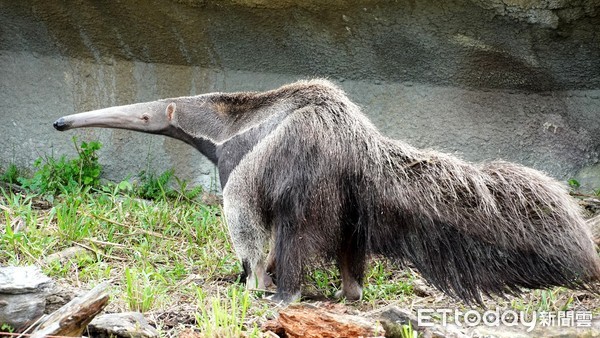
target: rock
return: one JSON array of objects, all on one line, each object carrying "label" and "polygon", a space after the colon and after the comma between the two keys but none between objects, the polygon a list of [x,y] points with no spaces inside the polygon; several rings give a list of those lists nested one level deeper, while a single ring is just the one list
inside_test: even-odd
[{"label": "rock", "polygon": [[90,336],[99,338],[108,337],[126,337],[131,338],[154,337],[158,337],[159,335],[157,330],[149,324],[142,314],[137,312],[130,312],[126,313],[118,313],[101,315],[92,320],[88,326],[88,331]]},{"label": "rock", "polygon": [[43,315],[46,303],[46,297],[53,284],[52,280],[41,272],[39,268],[34,266],[20,267],[11,266],[0,268],[0,323],[9,325],[18,331],[25,329],[27,325],[34,321]]}]

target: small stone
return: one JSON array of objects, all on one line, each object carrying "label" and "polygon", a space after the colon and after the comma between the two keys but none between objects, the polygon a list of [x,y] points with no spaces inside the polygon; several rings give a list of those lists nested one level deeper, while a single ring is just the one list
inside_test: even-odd
[{"label": "small stone", "polygon": [[128,312],[126,313],[118,313],[101,315],[92,320],[88,326],[88,331],[90,336],[101,338],[107,337],[124,337],[131,338],[158,337],[159,335],[157,330],[149,324],[142,314],[137,312]]}]

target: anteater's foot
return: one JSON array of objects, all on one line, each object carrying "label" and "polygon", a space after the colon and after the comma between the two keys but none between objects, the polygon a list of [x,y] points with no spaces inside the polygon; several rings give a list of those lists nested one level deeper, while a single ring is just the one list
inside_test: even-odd
[{"label": "anteater's foot", "polygon": [[362,288],[358,283],[354,282],[355,283],[349,283],[349,285],[344,284],[343,282],[342,289],[342,290],[337,291],[334,296],[336,299],[340,299],[344,298],[348,301],[358,301],[362,299]]},{"label": "anteater's foot", "polygon": [[301,293],[299,292],[292,294],[284,292],[278,292],[268,297],[265,298],[269,300],[269,301],[278,304],[276,305],[284,306],[288,305],[293,302],[299,301],[301,297]]}]

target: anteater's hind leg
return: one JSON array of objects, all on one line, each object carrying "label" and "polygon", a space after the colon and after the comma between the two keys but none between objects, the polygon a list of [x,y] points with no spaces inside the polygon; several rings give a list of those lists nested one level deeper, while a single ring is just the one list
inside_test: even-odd
[{"label": "anteater's hind leg", "polygon": [[336,298],[344,298],[350,301],[360,300],[362,297],[362,289],[364,274],[366,255],[366,250],[364,242],[359,237],[356,232],[351,234],[344,234],[337,260],[342,280],[342,287],[335,295]]},{"label": "anteater's hind leg", "polygon": [[303,235],[300,229],[302,228],[295,219],[284,216],[279,218],[275,223],[277,233],[274,250],[275,250],[274,260],[277,282],[277,292],[271,298],[272,301],[286,304],[300,299],[301,293],[301,285],[303,274],[305,259],[310,251],[309,246],[310,245],[308,237]]}]

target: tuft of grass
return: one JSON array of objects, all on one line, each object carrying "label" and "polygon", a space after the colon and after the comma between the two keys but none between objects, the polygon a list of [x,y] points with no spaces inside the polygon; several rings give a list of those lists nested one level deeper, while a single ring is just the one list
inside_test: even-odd
[{"label": "tuft of grass", "polygon": [[16,184],[18,183],[18,179],[20,176],[20,172],[18,168],[15,164],[10,164],[4,171],[0,177],[0,181],[1,181],[12,184]]},{"label": "tuft of grass", "polygon": [[34,166],[37,170],[32,178],[27,178],[19,177],[18,180],[22,187],[29,191],[38,193],[44,195],[57,195],[63,193],[71,193],[83,187],[98,188],[100,181],[101,167],[96,153],[101,147],[100,142],[83,142],[78,146],[77,139],[73,137],[73,143],[78,154],[77,158],[71,159],[67,159],[65,155],[57,159],[51,156],[43,156],[39,158],[34,162]]},{"label": "tuft of grass", "polygon": [[131,311],[146,312],[153,308],[159,291],[151,277],[153,274],[147,271],[135,269],[136,268],[125,268],[125,299]]},{"label": "tuft of grass", "polygon": [[415,277],[410,272],[404,271],[400,271],[386,260],[374,260],[367,271],[365,281],[365,286],[363,292],[363,299],[368,302],[372,302],[384,300],[393,300],[398,298],[402,299],[413,294],[413,281]]},{"label": "tuft of grass", "polygon": [[418,338],[419,335],[417,331],[412,328],[412,323],[410,322],[407,324],[402,325],[401,338]]},{"label": "tuft of grass", "polygon": [[83,238],[90,236],[94,223],[87,217],[80,215],[79,210],[82,210],[83,205],[90,196],[86,188],[69,194],[64,195],[64,200],[53,208],[50,215],[55,217],[55,223],[58,229],[58,235],[61,240],[75,242]]},{"label": "tuft of grass", "polygon": [[197,288],[198,307],[200,311],[195,314],[197,325],[204,336],[209,337],[260,337],[260,331],[256,323],[248,325],[247,318],[251,305],[252,300],[249,292],[239,285],[234,285],[226,290],[228,294],[224,296],[219,294],[215,297],[208,297],[202,288]]},{"label": "tuft of grass", "polygon": [[142,171],[138,176],[138,181],[133,187],[134,194],[141,198],[152,200],[185,199],[189,201],[193,200],[202,194],[203,190],[202,186],[197,186],[190,189],[187,182],[174,175],[174,170],[170,169],[158,175],[147,171]]},{"label": "tuft of grass", "polygon": [[32,204],[33,200],[33,196],[24,196],[0,189],[0,265],[29,263],[30,264],[37,263],[39,256],[43,254],[46,247],[57,240],[52,237],[44,236],[37,225],[44,221],[33,208]]},{"label": "tuft of grass", "polygon": [[567,181],[568,186],[573,190],[576,190],[580,188],[581,186],[580,182],[577,180],[572,178]]},{"label": "tuft of grass", "polygon": [[4,323],[3,322],[1,326],[0,324],[0,332],[10,333],[14,333],[15,331],[15,330],[11,325]]},{"label": "tuft of grass", "polygon": [[574,305],[574,296],[566,289],[558,287],[553,289],[543,290],[534,290],[528,295],[528,299],[518,298],[512,300],[510,304],[511,308],[529,313],[536,312],[551,312],[572,310]]},{"label": "tuft of grass", "polygon": [[341,278],[338,269],[332,264],[326,265],[317,268],[309,269],[308,273],[307,282],[304,289],[309,293],[313,293],[317,295],[324,295],[330,297],[332,297],[339,288],[341,284]]},{"label": "tuft of grass", "polygon": [[168,170],[159,175],[147,171],[143,171],[138,175],[139,183],[134,188],[135,194],[141,198],[153,200],[166,200],[174,195],[173,191],[170,187],[170,183],[174,175],[174,170]]}]

